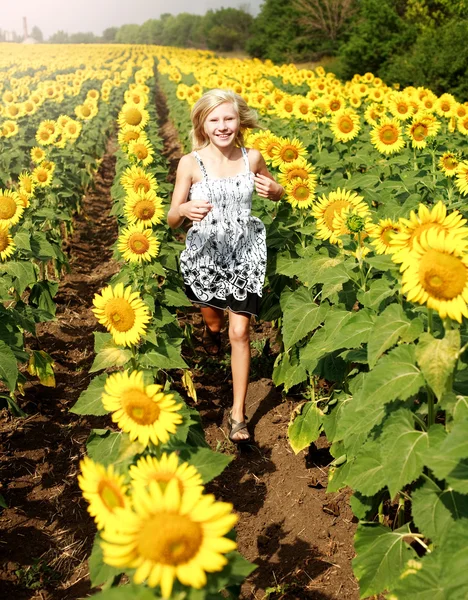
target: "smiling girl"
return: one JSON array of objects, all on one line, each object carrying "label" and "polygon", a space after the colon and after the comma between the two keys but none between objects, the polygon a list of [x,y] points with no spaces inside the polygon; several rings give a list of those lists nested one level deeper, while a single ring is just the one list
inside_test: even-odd
[{"label": "smiling girl", "polygon": [[206,351],[213,355],[219,353],[225,311],[229,311],[229,337],[231,345],[231,363],[233,383],[233,406],[229,419],[231,440],[235,442],[247,442],[250,438],[245,420],[245,403],[250,369],[250,315],[257,315],[261,298],[266,266],[265,228],[260,220],[250,215],[254,187],[259,196],[277,201],[285,192],[269,172],[259,150],[244,148],[243,131],[258,127],[256,115],[239,95],[227,90],[214,89],[204,94],[194,105],[191,113],[192,125],[191,136],[193,152],[182,157],[179,163],[171,206],[167,219],[171,228],[178,228],[186,218],[193,222],[187,234],[185,250],[181,253],[180,262],[188,298],[200,308],[205,326],[203,340]]}]

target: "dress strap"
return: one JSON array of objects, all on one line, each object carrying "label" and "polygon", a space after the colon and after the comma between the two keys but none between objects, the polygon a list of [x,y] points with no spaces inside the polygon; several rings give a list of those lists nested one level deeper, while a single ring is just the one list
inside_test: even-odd
[{"label": "dress strap", "polygon": [[193,153],[196,159],[203,177],[203,178],[208,179],[208,177],[206,169],[197,151],[193,151]]},{"label": "dress strap", "polygon": [[250,166],[249,162],[248,153],[245,147],[241,147],[241,149],[246,167],[246,172],[249,173],[250,171]]}]

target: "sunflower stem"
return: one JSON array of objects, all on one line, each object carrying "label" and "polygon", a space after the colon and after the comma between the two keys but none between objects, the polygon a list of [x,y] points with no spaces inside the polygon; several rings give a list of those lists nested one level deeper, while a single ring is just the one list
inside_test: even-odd
[{"label": "sunflower stem", "polygon": [[416,172],[418,169],[417,158],[416,149],[417,148],[413,148],[413,168]]},{"label": "sunflower stem", "polygon": [[433,330],[433,309],[429,308],[428,309],[428,331],[432,336]]},{"label": "sunflower stem", "polygon": [[428,386],[425,388],[427,389],[428,409],[428,428],[430,428],[435,422],[435,397],[434,393],[431,388]]},{"label": "sunflower stem", "polygon": [[138,371],[139,365],[138,357],[136,349],[136,346],[132,344],[131,347],[132,356],[131,359],[132,368],[134,371]]}]

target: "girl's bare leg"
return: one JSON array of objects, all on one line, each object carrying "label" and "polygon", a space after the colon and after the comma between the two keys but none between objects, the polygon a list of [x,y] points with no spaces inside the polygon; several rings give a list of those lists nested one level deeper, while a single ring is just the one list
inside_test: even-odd
[{"label": "girl's bare leg", "polygon": [[[249,380],[250,360],[250,315],[230,312],[229,319],[229,337],[231,345],[231,364],[233,383],[233,401],[232,418],[237,421],[243,421],[245,414],[245,402]],[[240,430],[234,437],[237,439],[248,439],[248,433],[244,430]]]},{"label": "girl's bare leg", "polygon": [[[211,332],[215,334],[221,331],[224,323],[224,311],[220,309],[211,307],[200,307],[204,322],[206,326]],[[216,350],[215,344],[213,343],[212,350]],[[208,344],[209,348],[212,344]],[[212,351],[210,347],[210,352]]]}]

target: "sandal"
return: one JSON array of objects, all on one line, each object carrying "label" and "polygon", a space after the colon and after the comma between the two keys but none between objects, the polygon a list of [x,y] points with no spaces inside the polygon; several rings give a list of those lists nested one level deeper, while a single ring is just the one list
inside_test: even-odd
[{"label": "sandal", "polygon": [[205,324],[202,340],[202,344],[207,354],[211,356],[215,356],[219,355],[221,348],[222,343],[221,340],[221,332],[212,332]]},{"label": "sandal", "polygon": [[[232,442],[236,444],[249,443],[250,441],[250,435],[247,428],[246,418],[242,421],[238,421],[232,418],[232,413],[230,413],[228,418],[228,422],[230,427],[229,438]],[[240,431],[245,430],[249,437],[243,438],[234,438],[233,436],[240,432]]]}]

